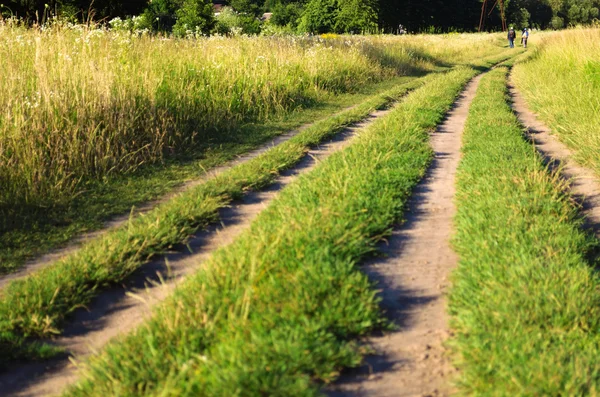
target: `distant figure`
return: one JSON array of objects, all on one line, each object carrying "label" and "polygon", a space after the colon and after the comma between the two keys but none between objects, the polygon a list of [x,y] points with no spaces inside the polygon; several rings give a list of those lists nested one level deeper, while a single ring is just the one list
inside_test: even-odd
[{"label": "distant figure", "polygon": [[403,25],[401,23],[399,26],[398,33],[399,35],[403,35],[406,34],[406,31]]},{"label": "distant figure", "polygon": [[509,42],[509,46],[510,48],[514,48],[514,42],[516,38],[516,33],[513,28],[514,27],[511,27],[508,32],[508,36],[507,37]]},{"label": "distant figure", "polygon": [[521,39],[523,47],[526,48],[527,48],[527,43],[529,35],[529,31],[528,28],[524,28],[522,32],[522,39]]}]

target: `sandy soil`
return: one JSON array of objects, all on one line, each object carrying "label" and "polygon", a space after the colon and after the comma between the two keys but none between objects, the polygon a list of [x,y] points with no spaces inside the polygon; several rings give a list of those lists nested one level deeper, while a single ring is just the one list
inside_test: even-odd
[{"label": "sandy soil", "polygon": [[230,243],[246,229],[260,212],[277,196],[278,192],[291,182],[299,175],[309,171],[323,159],[347,146],[360,129],[364,128],[376,119],[385,115],[389,111],[379,111],[374,113],[365,121],[343,131],[334,139],[310,151],[300,164],[285,173],[267,190],[247,194],[242,201],[235,203],[221,211],[221,224],[194,236],[186,247],[179,247],[179,252],[173,252],[148,264],[122,288],[115,288],[103,293],[85,310],[78,311],[61,336],[53,342],[65,348],[73,355],[47,363],[22,365],[0,375],[0,389],[4,396],[34,396],[59,394],[65,387],[77,379],[76,361],[96,352],[113,338],[132,330],[151,314],[152,307],[166,298],[184,277],[197,271],[213,251]]},{"label": "sandy soil", "polygon": [[545,157],[547,163],[554,169],[558,169],[563,177],[568,181],[571,192],[582,207],[582,213],[585,219],[586,227],[592,230],[600,238],[600,184],[596,175],[592,170],[581,166],[572,159],[572,153],[567,146],[559,141],[558,137],[552,134],[550,129],[538,119],[536,115],[529,108],[524,98],[516,88],[510,78],[509,91],[513,102],[512,106],[519,120],[526,128],[526,132],[535,145],[536,149]]},{"label": "sandy soil", "polygon": [[444,121],[430,138],[435,154],[435,158],[426,176],[417,187],[410,201],[405,223],[395,229],[387,244],[381,248],[386,257],[371,261],[363,268],[370,277],[378,282],[382,290],[383,306],[390,318],[398,327],[397,331],[375,336],[364,342],[377,353],[367,358],[363,366],[344,375],[328,392],[329,397],[352,396],[398,397],[403,396],[444,396],[452,393],[451,377],[455,370],[445,355],[444,341],[449,335],[448,316],[446,312],[445,292],[448,287],[448,277],[458,260],[449,243],[453,231],[455,176],[460,157],[461,139],[470,105],[475,95],[481,75],[470,82]]}]

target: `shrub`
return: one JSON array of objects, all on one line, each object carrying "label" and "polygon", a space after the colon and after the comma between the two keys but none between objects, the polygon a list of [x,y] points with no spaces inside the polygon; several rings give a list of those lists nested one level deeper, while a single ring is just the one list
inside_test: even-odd
[{"label": "shrub", "polygon": [[227,35],[231,34],[235,35],[240,34],[258,34],[261,30],[261,25],[260,21],[250,14],[242,14],[237,12],[230,7],[225,7],[216,17],[216,23],[213,32],[220,34]]},{"label": "shrub", "polygon": [[343,1],[335,0],[311,0],[307,5],[302,15],[299,27],[300,32],[320,34],[329,32],[344,33],[360,33],[375,32],[378,26],[377,23],[378,18],[377,3],[375,0],[347,0]]},{"label": "shrub", "polygon": [[208,0],[184,0],[183,4],[176,12],[177,21],[173,27],[173,34],[179,37],[186,37],[190,31],[199,34],[207,34],[211,32],[215,24],[212,1]]},{"label": "shrub", "polygon": [[340,8],[335,25],[335,31],[342,33],[372,33],[376,31],[378,27],[378,17],[377,4],[376,0],[347,0],[343,2],[340,2]]},{"label": "shrub", "polygon": [[320,34],[333,31],[339,10],[339,5],[337,0],[311,0],[307,5],[302,15],[298,29],[300,32]]},{"label": "shrub", "polygon": [[154,0],[149,3],[143,14],[144,19],[149,22],[152,30],[165,32],[166,31],[171,31],[176,22],[176,13],[180,5],[178,1],[174,0]]},{"label": "shrub", "polygon": [[564,27],[564,19],[558,16],[554,16],[551,21],[551,27],[554,29],[560,29]]},{"label": "shrub", "polygon": [[286,4],[288,5],[281,4],[277,4],[273,9],[273,14],[270,23],[280,26],[286,26],[292,29],[297,29],[302,13],[303,9],[301,4],[297,3]]},{"label": "shrub", "polygon": [[145,14],[141,15],[130,18],[121,19],[120,17],[116,17],[109,21],[110,28],[115,31],[127,32],[136,33],[142,33],[147,31],[152,28],[151,21],[148,20]]}]

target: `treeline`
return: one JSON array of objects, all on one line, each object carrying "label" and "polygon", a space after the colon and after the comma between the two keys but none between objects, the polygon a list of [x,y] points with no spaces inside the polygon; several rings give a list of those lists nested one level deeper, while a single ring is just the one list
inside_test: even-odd
[{"label": "treeline", "polygon": [[[131,0],[127,1],[105,0],[9,0],[0,6],[0,12],[3,17],[15,16],[31,22],[42,22],[49,17],[58,15],[64,18],[81,21],[91,20],[100,21],[137,16],[131,27],[156,31],[172,31],[178,34],[193,31],[204,33],[226,33],[234,29],[247,33],[257,33],[266,28],[297,33],[361,33],[376,32],[397,33],[402,30],[409,32],[470,32],[478,29],[483,0],[232,0],[228,1],[196,0]],[[549,28],[559,29],[571,25],[591,23],[599,17],[600,0],[505,0],[507,23],[520,27]],[[485,13],[485,30],[498,30],[501,26],[500,11],[497,7]],[[264,13],[270,13],[268,23],[262,17]]]}]

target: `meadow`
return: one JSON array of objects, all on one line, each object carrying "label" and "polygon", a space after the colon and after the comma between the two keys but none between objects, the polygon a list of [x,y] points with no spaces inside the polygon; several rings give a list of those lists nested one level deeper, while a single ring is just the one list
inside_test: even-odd
[{"label": "meadow", "polygon": [[326,95],[351,92],[367,84],[420,71],[430,71],[437,65],[467,62],[469,53],[492,54],[494,39],[485,38],[462,46],[460,37],[446,39],[443,43],[433,37],[401,40],[390,38],[307,38],[216,37],[185,40],[114,33],[103,29],[65,28],[56,27],[37,32],[4,25],[0,29],[2,69],[0,106],[2,110],[0,179],[4,188],[0,200],[3,206],[20,204],[41,205],[68,200],[82,180],[132,171],[144,164],[159,161],[170,154],[192,148],[238,126],[242,121],[265,120],[272,116],[322,100]]},{"label": "meadow", "polygon": [[[79,358],[78,376],[55,391],[67,396],[124,395],[205,395],[209,396],[320,395],[348,369],[359,366],[370,350],[363,342],[377,332],[395,332],[394,322],[410,328],[409,311],[390,317],[382,308],[382,289],[360,269],[404,223],[414,192],[443,153],[436,153],[429,142],[469,82],[483,72],[464,129],[456,187],[452,245],[459,259],[448,291],[449,334],[447,355],[458,371],[451,380],[462,395],[593,395],[600,390],[597,238],[584,227],[581,210],[560,170],[548,166],[520,125],[507,92],[509,75],[539,115],[576,154],[576,160],[600,173],[599,138],[598,28],[534,34],[529,49],[507,49],[502,34],[469,34],[382,36],[231,36],[176,38],[111,31],[97,26],[58,24],[35,30],[2,22],[0,32],[0,210],[4,216],[0,237],[0,273],[16,272],[25,260],[59,245],[146,200],[164,195],[186,180],[198,179],[210,169],[294,129],[292,137],[163,201],[141,215],[132,211],[129,221],[90,240],[31,273],[0,286],[0,383],[23,363],[67,360],[59,342],[83,307],[93,311],[93,302],[107,291],[129,291],[125,285],[154,258],[169,264],[164,254],[173,251],[200,261],[187,243],[221,222],[222,209],[243,206],[245,196],[271,187],[288,171],[290,180],[231,243],[208,253],[193,273],[177,281],[162,273],[156,280],[174,288],[135,327]],[[298,175],[293,173],[315,147],[345,134],[362,121],[345,144]]]},{"label": "meadow", "polygon": [[133,206],[161,196],[183,181],[195,178],[207,169],[231,159],[279,134],[308,121],[318,119],[391,87],[392,79],[422,74],[469,62],[480,56],[493,56],[497,50],[498,37],[484,35],[467,38],[459,35],[400,37],[379,36],[369,37],[220,37],[181,39],[118,32],[78,25],[58,24],[36,31],[4,23],[0,27],[0,204],[1,220],[0,272],[16,271],[27,259],[66,242],[83,231],[96,229],[113,216],[128,212]]}]

